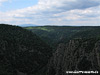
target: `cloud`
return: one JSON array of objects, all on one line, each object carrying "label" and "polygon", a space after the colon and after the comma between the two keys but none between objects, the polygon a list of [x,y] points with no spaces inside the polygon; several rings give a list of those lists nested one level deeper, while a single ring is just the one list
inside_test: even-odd
[{"label": "cloud", "polygon": [[0,0],[0,4],[1,3],[9,0]]},{"label": "cloud", "polygon": [[0,0],[0,7],[2,3],[7,1],[11,1],[9,0]]},{"label": "cloud", "polygon": [[[55,0],[39,0],[38,4],[37,5],[25,8],[13,11],[4,12],[0,12],[0,23],[2,22],[6,23],[17,24],[41,24],[45,25],[49,24],[50,26],[50,24],[63,25],[67,24],[71,25],[78,24],[82,25],[83,24],[93,24],[93,22],[96,26],[99,22],[100,24],[100,1],[98,0],[59,0],[61,1]],[[0,0],[0,3],[2,3],[3,0]],[[8,1],[6,0],[4,1]]]},{"label": "cloud", "polygon": [[[97,6],[100,5],[100,1],[98,0],[60,0],[62,1],[54,0],[39,0],[39,2],[37,8],[41,10],[42,10],[43,14],[45,12],[49,13],[48,12],[52,12],[50,13],[55,12],[53,13],[57,12],[55,13],[59,12],[58,13],[60,12],[72,10],[77,9],[84,9]],[[47,10],[48,10],[49,11],[47,11]]]}]

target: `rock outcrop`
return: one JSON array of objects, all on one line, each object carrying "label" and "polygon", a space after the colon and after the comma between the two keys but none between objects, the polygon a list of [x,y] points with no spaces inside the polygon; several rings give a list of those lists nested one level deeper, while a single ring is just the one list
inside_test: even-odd
[{"label": "rock outcrop", "polygon": [[[48,65],[48,70],[47,75],[71,75],[71,74],[66,74],[66,71],[76,71],[74,70],[79,71],[96,71],[100,72],[100,40],[98,39],[94,39],[90,38],[92,39],[80,39],[70,40],[70,42],[66,44],[61,43],[61,45],[60,43],[56,51],[53,55],[53,56],[50,61]],[[75,75],[73,73],[72,75]],[[80,75],[82,74],[77,74]]]}]

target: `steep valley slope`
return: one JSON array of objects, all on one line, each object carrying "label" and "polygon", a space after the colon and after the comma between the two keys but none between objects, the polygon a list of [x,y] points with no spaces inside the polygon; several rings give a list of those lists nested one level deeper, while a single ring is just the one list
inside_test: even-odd
[{"label": "steep valley slope", "polygon": [[[0,75],[75,75],[73,74],[66,74],[66,71],[89,71],[89,70],[98,71],[100,72],[100,27],[80,27],[60,26],[47,26],[31,27],[27,27],[23,28],[16,26],[1,24],[0,25]],[[80,75],[82,74],[77,74]]]},{"label": "steep valley slope", "polygon": [[[48,68],[47,75],[84,75],[80,73],[81,74],[67,74],[66,71],[98,71],[99,73],[98,75],[100,75],[100,43],[100,39],[96,38],[91,38],[89,39],[78,39],[70,40],[69,43],[60,43],[57,49],[53,55],[53,56],[50,61],[48,65]],[[93,75],[97,75],[98,74],[91,74]],[[85,74],[88,75],[92,75],[90,74]]]},{"label": "steep valley slope", "polygon": [[[99,26],[95,27],[97,26],[85,26],[87,27],[81,26],[77,27],[76,25],[76,27],[72,26],[73,27],[67,26],[40,26],[42,27],[38,26],[40,27],[27,27],[26,29],[30,30],[34,33],[35,33],[39,36],[46,42],[54,48],[55,48],[55,50],[52,57],[51,58],[48,64],[48,68],[47,73],[46,75],[78,75],[76,74],[66,74],[66,71],[76,71],[74,70],[79,71],[99,71],[100,74],[100,28]],[[80,75],[82,74],[77,74]],[[91,74],[94,75],[96,74]]]},{"label": "steep valley slope", "polygon": [[52,53],[52,48],[50,47],[44,42],[36,35],[32,33],[32,32],[17,26],[6,25],[4,24],[0,24],[0,75],[28,75],[37,73],[37,72],[45,66],[46,66],[47,63],[49,58],[51,57]]},{"label": "steep valley slope", "polygon": [[66,43],[70,40],[76,38],[90,38],[95,37],[93,38],[98,37],[100,37],[100,26],[39,26],[35,27],[25,27],[25,29],[27,29],[31,31],[36,34],[48,44],[52,47],[55,48],[56,48],[58,44],[62,42],[65,43]]}]

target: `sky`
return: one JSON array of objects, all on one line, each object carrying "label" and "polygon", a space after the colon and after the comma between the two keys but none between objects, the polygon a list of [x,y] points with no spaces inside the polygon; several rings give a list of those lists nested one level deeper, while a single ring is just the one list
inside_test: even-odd
[{"label": "sky", "polygon": [[0,23],[10,24],[15,25],[32,24],[39,25],[60,25],[77,26],[100,26],[100,0],[0,0]]}]

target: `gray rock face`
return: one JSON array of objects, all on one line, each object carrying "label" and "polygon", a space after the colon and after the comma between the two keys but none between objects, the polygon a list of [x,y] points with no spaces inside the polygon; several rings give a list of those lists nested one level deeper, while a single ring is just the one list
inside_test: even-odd
[{"label": "gray rock face", "polygon": [[[100,40],[92,39],[85,40],[81,39],[77,39],[73,40],[69,40],[71,41],[67,44],[62,44],[64,43],[59,44],[59,45],[56,51],[53,55],[53,56],[50,61],[48,65],[48,70],[47,75],[71,75],[71,74],[66,74],[66,71],[76,71],[74,70],[79,71],[99,71],[100,73]],[[73,73],[72,75],[75,75]]]},{"label": "gray rock face", "polygon": [[17,70],[17,75],[28,75],[25,73],[21,72]]}]

